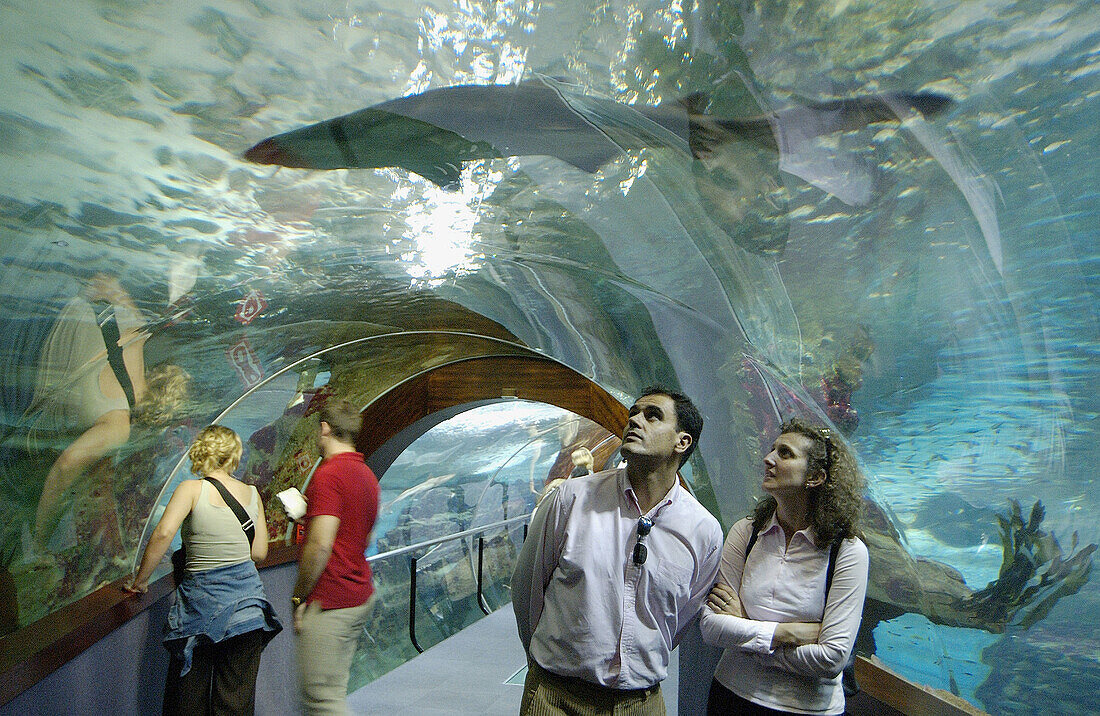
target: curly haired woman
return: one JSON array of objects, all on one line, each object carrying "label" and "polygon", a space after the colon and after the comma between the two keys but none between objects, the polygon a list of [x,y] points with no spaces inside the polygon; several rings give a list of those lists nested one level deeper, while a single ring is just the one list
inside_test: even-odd
[{"label": "curly haired woman", "polygon": [[725,648],[712,682],[707,714],[842,714],[846,706],[840,675],[853,649],[867,587],[868,551],[858,535],[864,481],[849,451],[825,429],[796,419],[783,424],[770,452],[764,458],[763,490],[768,493],[752,514],[733,525],[724,544],[718,580],[700,616],[704,641]]}]

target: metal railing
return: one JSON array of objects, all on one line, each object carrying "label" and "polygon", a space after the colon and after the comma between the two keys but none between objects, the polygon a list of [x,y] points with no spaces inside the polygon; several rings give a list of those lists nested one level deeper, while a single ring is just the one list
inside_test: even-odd
[{"label": "metal railing", "polygon": [[[529,514],[501,521],[476,527],[442,537],[420,542],[373,555],[366,560],[370,563],[405,554],[419,552],[444,543],[478,534],[478,553],[476,583],[476,597],[479,608],[487,615],[491,613],[483,592],[484,532],[523,523],[523,538],[526,539],[528,523],[532,515]],[[413,555],[410,559],[409,570],[410,575],[409,598],[409,636],[414,647],[420,654],[425,650],[418,642],[415,631],[415,622],[417,571],[418,557]]]}]

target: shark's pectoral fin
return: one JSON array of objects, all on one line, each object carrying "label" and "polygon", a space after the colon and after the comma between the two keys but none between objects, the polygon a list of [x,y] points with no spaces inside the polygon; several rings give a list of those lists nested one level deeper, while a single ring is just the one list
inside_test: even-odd
[{"label": "shark's pectoral fin", "polygon": [[359,166],[359,161],[350,142],[349,141],[344,129],[344,123],[340,118],[327,123],[329,132],[335,146],[343,158],[345,163],[350,167]]},{"label": "shark's pectoral fin", "polygon": [[591,152],[579,153],[561,152],[558,157],[567,163],[590,174],[594,174],[604,165],[613,159],[622,156],[622,152],[609,140],[606,147],[593,148]]},{"label": "shark's pectoral fin", "polygon": [[415,162],[403,162],[402,166],[409,171],[420,176],[446,191],[458,191],[461,187],[461,165],[443,161],[425,163]]},{"label": "shark's pectoral fin", "polygon": [[778,150],[772,124],[765,118],[739,119],[718,119],[703,115],[689,115],[688,142],[693,158],[704,159],[717,152],[721,146],[736,141],[749,142],[767,150],[774,151]]}]

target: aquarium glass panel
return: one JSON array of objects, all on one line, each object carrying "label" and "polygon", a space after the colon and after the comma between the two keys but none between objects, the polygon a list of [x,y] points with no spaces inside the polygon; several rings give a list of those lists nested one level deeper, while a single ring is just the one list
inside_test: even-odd
[{"label": "aquarium glass panel", "polygon": [[[432,368],[480,356],[540,355],[577,371],[626,404],[651,382],[678,387],[698,401],[707,425],[687,472],[698,495],[728,529],[760,497],[761,459],[781,420],[795,413],[829,426],[853,449],[868,479],[864,529],[872,570],[858,649],[911,679],[955,694],[996,715],[1100,710],[1100,591],[1090,574],[1097,528],[1100,205],[1097,178],[1100,18],[1095,2],[649,1],[407,0],[232,0],[210,4],[88,0],[0,2],[0,347],[0,633],[13,633],[127,575],[174,486],[190,474],[184,453],[197,430],[216,420],[235,428],[247,443],[240,475],[262,487],[272,539],[285,539],[286,525],[271,492],[305,480],[318,455],[310,437],[315,397],[336,394],[365,405]],[[425,481],[460,475],[478,444],[439,446],[442,464],[400,486],[429,501],[405,525],[419,535],[523,513],[557,442],[515,438],[525,451],[477,463],[511,466],[507,483],[454,499]],[[461,590],[469,574],[469,541],[426,555],[429,575],[450,567]],[[422,501],[410,498],[387,509],[404,514]]]}]

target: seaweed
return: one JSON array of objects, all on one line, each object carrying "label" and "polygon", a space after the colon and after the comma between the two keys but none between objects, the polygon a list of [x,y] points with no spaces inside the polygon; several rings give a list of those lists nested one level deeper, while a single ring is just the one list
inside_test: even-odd
[{"label": "seaweed", "polygon": [[1061,598],[1077,593],[1089,578],[1096,544],[1090,544],[1080,549],[1078,532],[1073,533],[1070,553],[1066,556],[1054,535],[1040,528],[1046,513],[1040,501],[1036,501],[1025,523],[1019,502],[1012,500],[1009,515],[996,515],[1001,534],[1003,557],[998,578],[959,602],[960,610],[970,612],[994,632],[1002,632],[1009,625],[1027,629],[1045,617]]}]

